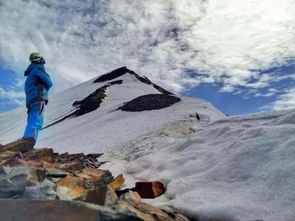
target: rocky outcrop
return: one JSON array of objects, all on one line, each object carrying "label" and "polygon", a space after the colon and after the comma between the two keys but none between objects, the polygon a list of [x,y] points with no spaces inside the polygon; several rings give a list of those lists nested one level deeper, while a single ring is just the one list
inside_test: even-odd
[{"label": "rocky outcrop", "polygon": [[137,74],[133,71],[124,66],[113,71],[103,75],[99,77],[95,80],[92,82],[97,83],[99,83],[112,80],[122,76],[128,73],[132,75],[137,78],[140,82],[153,86],[156,89],[163,94],[169,95],[173,95],[174,94],[168,91],[156,84],[155,84],[148,79],[147,77],[143,76],[143,77]]},{"label": "rocky outcrop", "polygon": [[189,220],[180,214],[155,207],[145,203],[140,199],[144,198],[154,198],[160,196],[165,192],[165,188],[163,184],[159,182],[144,182],[136,183],[134,188],[128,189],[121,189],[125,180],[122,174],[114,178],[108,170],[103,170],[99,168],[104,162],[101,162],[97,159],[103,154],[70,154],[66,153],[62,154],[54,153],[52,149],[48,148],[36,149],[24,153],[18,152],[12,152],[3,150],[0,154],[0,199],[0,213],[5,218],[0,220],[43,220],[42,216],[48,220],[62,221],[86,220],[145,220],[152,221],[161,220],[165,221],[180,220]]},{"label": "rocky outcrop", "polygon": [[136,98],[126,103],[122,106],[118,108],[120,110],[132,112],[146,111],[151,110],[156,110],[165,108],[170,106],[176,103],[181,101],[181,99],[175,96],[163,94],[151,94],[147,95],[144,95]]}]

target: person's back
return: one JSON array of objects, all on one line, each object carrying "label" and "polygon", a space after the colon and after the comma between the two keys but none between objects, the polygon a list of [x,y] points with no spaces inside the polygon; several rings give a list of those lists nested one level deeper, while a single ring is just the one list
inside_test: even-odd
[{"label": "person's back", "polygon": [[27,79],[25,84],[26,102],[27,106],[34,102],[35,101],[40,101],[44,100],[44,101],[48,102],[48,92],[49,90],[52,86],[52,82],[49,76],[46,72],[43,64],[35,63],[31,63],[25,72],[25,76],[27,76]]},{"label": "person's back", "polygon": [[31,63],[26,70],[24,75],[27,77],[25,86],[27,113],[28,114],[27,123],[23,137],[20,139],[5,145],[1,148],[12,151],[19,151],[23,152],[29,150],[33,148],[38,138],[39,132],[42,128],[43,124],[43,118],[45,106],[48,102],[48,93],[53,84],[51,78],[46,72],[44,67],[45,61],[43,57],[38,53],[32,53],[30,56]]}]

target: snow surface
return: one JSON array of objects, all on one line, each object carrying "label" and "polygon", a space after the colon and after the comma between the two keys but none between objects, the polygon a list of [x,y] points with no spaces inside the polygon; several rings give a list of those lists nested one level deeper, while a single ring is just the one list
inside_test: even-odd
[{"label": "snow surface", "polygon": [[[295,132],[295,114],[294,110],[268,114],[252,115],[241,117],[234,117],[228,118],[197,127],[198,122],[189,119],[174,122],[131,143],[123,149],[112,153],[107,157],[113,160],[120,159],[117,164],[110,164],[112,171],[116,173],[122,172],[133,178],[132,182],[144,180],[160,180],[168,186],[166,197],[174,206],[184,209],[206,220],[210,218],[230,217],[234,220],[285,220],[291,221],[295,220]],[[197,128],[196,131],[192,133],[191,128]]]},{"label": "snow surface", "polygon": [[[115,174],[123,173],[127,179],[126,186],[132,186],[135,181],[150,180],[160,180],[167,185],[166,195],[151,202],[158,204],[170,203],[175,206],[189,212],[202,220],[210,220],[215,218],[233,220],[274,220],[295,221],[295,114],[294,110],[235,117],[226,117],[205,100],[181,97],[182,101],[170,107],[158,110],[139,112],[131,112],[115,111],[124,103],[144,94],[161,93],[151,86],[140,82],[129,73],[115,80],[123,80],[123,85],[111,85],[107,90],[105,99],[97,110],[82,116],[65,120],[42,131],[37,146],[42,147],[46,146],[51,147],[60,152],[106,152],[104,159],[111,161],[104,166]],[[106,83],[96,83],[92,80],[53,96],[47,108],[45,121],[47,125],[75,110],[72,105],[74,101],[82,99]],[[25,124],[25,107],[0,115],[0,143],[5,143],[21,137]],[[200,115],[200,121],[188,115],[196,113]]]}]

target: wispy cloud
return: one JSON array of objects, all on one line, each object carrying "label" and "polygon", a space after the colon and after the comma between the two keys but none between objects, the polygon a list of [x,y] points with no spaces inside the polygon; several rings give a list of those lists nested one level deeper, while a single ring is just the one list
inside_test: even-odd
[{"label": "wispy cloud", "polygon": [[2,105],[4,105],[4,102],[7,105],[20,105],[24,103],[24,92],[19,92],[11,90],[6,90],[2,88],[0,88],[0,100]]},{"label": "wispy cloud", "polygon": [[[0,57],[8,64],[19,71],[26,67],[28,54],[33,51],[39,51],[47,57],[49,71],[53,76],[59,89],[66,87],[65,83],[76,84],[120,66],[125,65],[165,85],[169,89],[179,93],[188,87],[200,84],[202,82],[219,83],[223,85],[223,91],[232,92],[238,92],[241,86],[253,90],[268,87],[278,78],[286,76],[275,76],[269,73],[262,74],[258,71],[282,65],[295,56],[295,5],[293,0],[270,0],[266,1],[256,0],[203,0],[193,1],[189,0],[175,1],[140,0],[136,1],[124,0],[86,0],[82,2],[77,0],[68,1],[50,0],[33,1],[29,0],[0,1],[0,18],[1,22],[0,35]],[[187,68],[201,75],[196,76],[186,73]]]},{"label": "wispy cloud", "polygon": [[278,100],[277,100],[271,104],[272,108],[272,109],[277,110],[291,109],[295,108],[295,88],[293,88],[288,90],[287,89],[286,93],[278,97]]},{"label": "wispy cloud", "polygon": [[24,94],[23,92],[9,91],[5,90],[2,88],[0,88],[0,99],[5,99],[3,98],[12,99],[22,99],[24,98]]}]

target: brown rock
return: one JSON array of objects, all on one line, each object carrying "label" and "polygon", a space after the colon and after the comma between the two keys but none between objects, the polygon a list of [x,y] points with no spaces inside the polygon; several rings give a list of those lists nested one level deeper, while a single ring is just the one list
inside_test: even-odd
[{"label": "brown rock", "polygon": [[99,205],[105,205],[103,206],[115,204],[118,200],[118,198],[115,192],[109,187],[105,185],[106,186],[101,186],[94,190],[88,191],[87,194],[85,202],[96,204]]},{"label": "brown rock", "polygon": [[54,163],[54,160],[55,156],[53,150],[54,149],[48,148],[42,148],[40,149],[34,149],[24,154],[24,159],[28,161],[43,161],[51,163]]},{"label": "brown rock", "polygon": [[125,179],[122,174],[119,175],[108,185],[115,191],[121,188],[121,187],[125,181]]},{"label": "brown rock", "polygon": [[86,191],[84,188],[82,179],[71,174],[68,174],[67,176],[56,183],[57,185],[57,194],[60,200],[72,200],[82,198],[86,196]]},{"label": "brown rock", "polygon": [[59,163],[53,162],[55,163],[51,163],[44,161],[43,162],[43,166],[46,168],[56,168],[56,169],[60,168],[61,165]]},{"label": "brown rock", "polygon": [[106,194],[106,186],[102,186],[100,187],[95,190],[91,190],[87,192],[86,198],[85,202],[91,203],[99,205],[104,205]]},{"label": "brown rock", "polygon": [[145,203],[132,200],[123,200],[119,202],[122,207],[134,213],[140,218],[146,221],[173,221],[174,219],[166,213],[160,209]]},{"label": "brown rock", "polygon": [[0,153],[0,161],[4,161],[3,160],[5,161],[10,158],[15,156],[19,154],[11,151],[4,151]]},{"label": "brown rock", "polygon": [[20,164],[32,167],[37,167],[42,168],[43,166],[43,162],[37,161],[27,161],[20,159],[18,159],[18,161]]},{"label": "brown rock", "polygon": [[60,169],[62,169],[74,172],[77,171],[81,170],[83,168],[81,164],[77,161],[73,161],[71,162],[65,163],[60,165]]},{"label": "brown rock", "polygon": [[61,201],[53,200],[46,201],[36,200],[5,200],[1,199],[0,202],[0,208],[1,220],[6,221],[40,221],[44,220],[49,221],[108,221],[112,220],[123,221],[138,221],[142,220],[130,213],[119,212],[113,209],[96,205],[91,205],[86,203],[78,202]]},{"label": "brown rock", "polygon": [[179,214],[174,210],[166,211],[143,202],[137,201],[130,199],[125,199],[127,200],[123,200],[119,201],[119,205],[124,208],[134,213],[140,218],[146,221],[190,221],[186,217],[180,214]]},{"label": "brown rock", "polygon": [[32,150],[35,144],[35,141],[33,137],[30,137],[26,138],[22,138],[14,141],[5,145],[4,146],[5,149],[11,151],[17,152],[21,152],[23,153]]},{"label": "brown rock", "polygon": [[0,158],[0,165],[3,166],[16,166],[21,164],[18,162],[19,156],[20,158],[20,153],[16,152],[8,151],[3,151],[2,153],[1,151]]},{"label": "brown rock", "polygon": [[170,217],[174,218],[175,221],[189,221],[189,219],[183,215],[179,213],[177,209],[169,205],[165,205],[158,207],[159,208],[164,212],[168,214]]},{"label": "brown rock", "polygon": [[87,180],[89,180],[95,182],[99,181],[105,173],[105,171],[98,169],[88,168],[86,168],[82,170],[82,173],[79,173],[78,176],[80,176]]},{"label": "brown rock", "polygon": [[46,171],[43,169],[39,169],[30,167],[29,170],[28,176],[28,180],[32,182],[41,182],[45,180],[46,178]]},{"label": "brown rock", "polygon": [[131,191],[129,191],[125,193],[120,196],[120,200],[128,200],[141,201],[141,197],[140,196],[137,192],[133,191],[129,190]]},{"label": "brown rock", "polygon": [[117,195],[113,189],[108,186],[107,187],[106,196],[105,200],[105,204],[103,205],[110,206],[114,204],[119,200]]},{"label": "brown rock", "polygon": [[101,186],[105,186],[113,180],[113,177],[112,177],[110,172],[105,170],[96,169],[90,168],[86,168],[82,170],[83,171],[79,173],[76,175],[82,179],[83,179],[85,189],[89,190],[88,191],[92,190],[96,190],[97,188]]},{"label": "brown rock", "polygon": [[66,177],[69,174],[66,171],[54,168],[46,168],[45,170],[46,174],[46,178],[47,178],[54,182],[57,182]]},{"label": "brown rock", "polygon": [[151,199],[153,199],[160,196],[166,192],[164,185],[160,182],[137,182],[135,188],[135,189],[142,198]]}]

